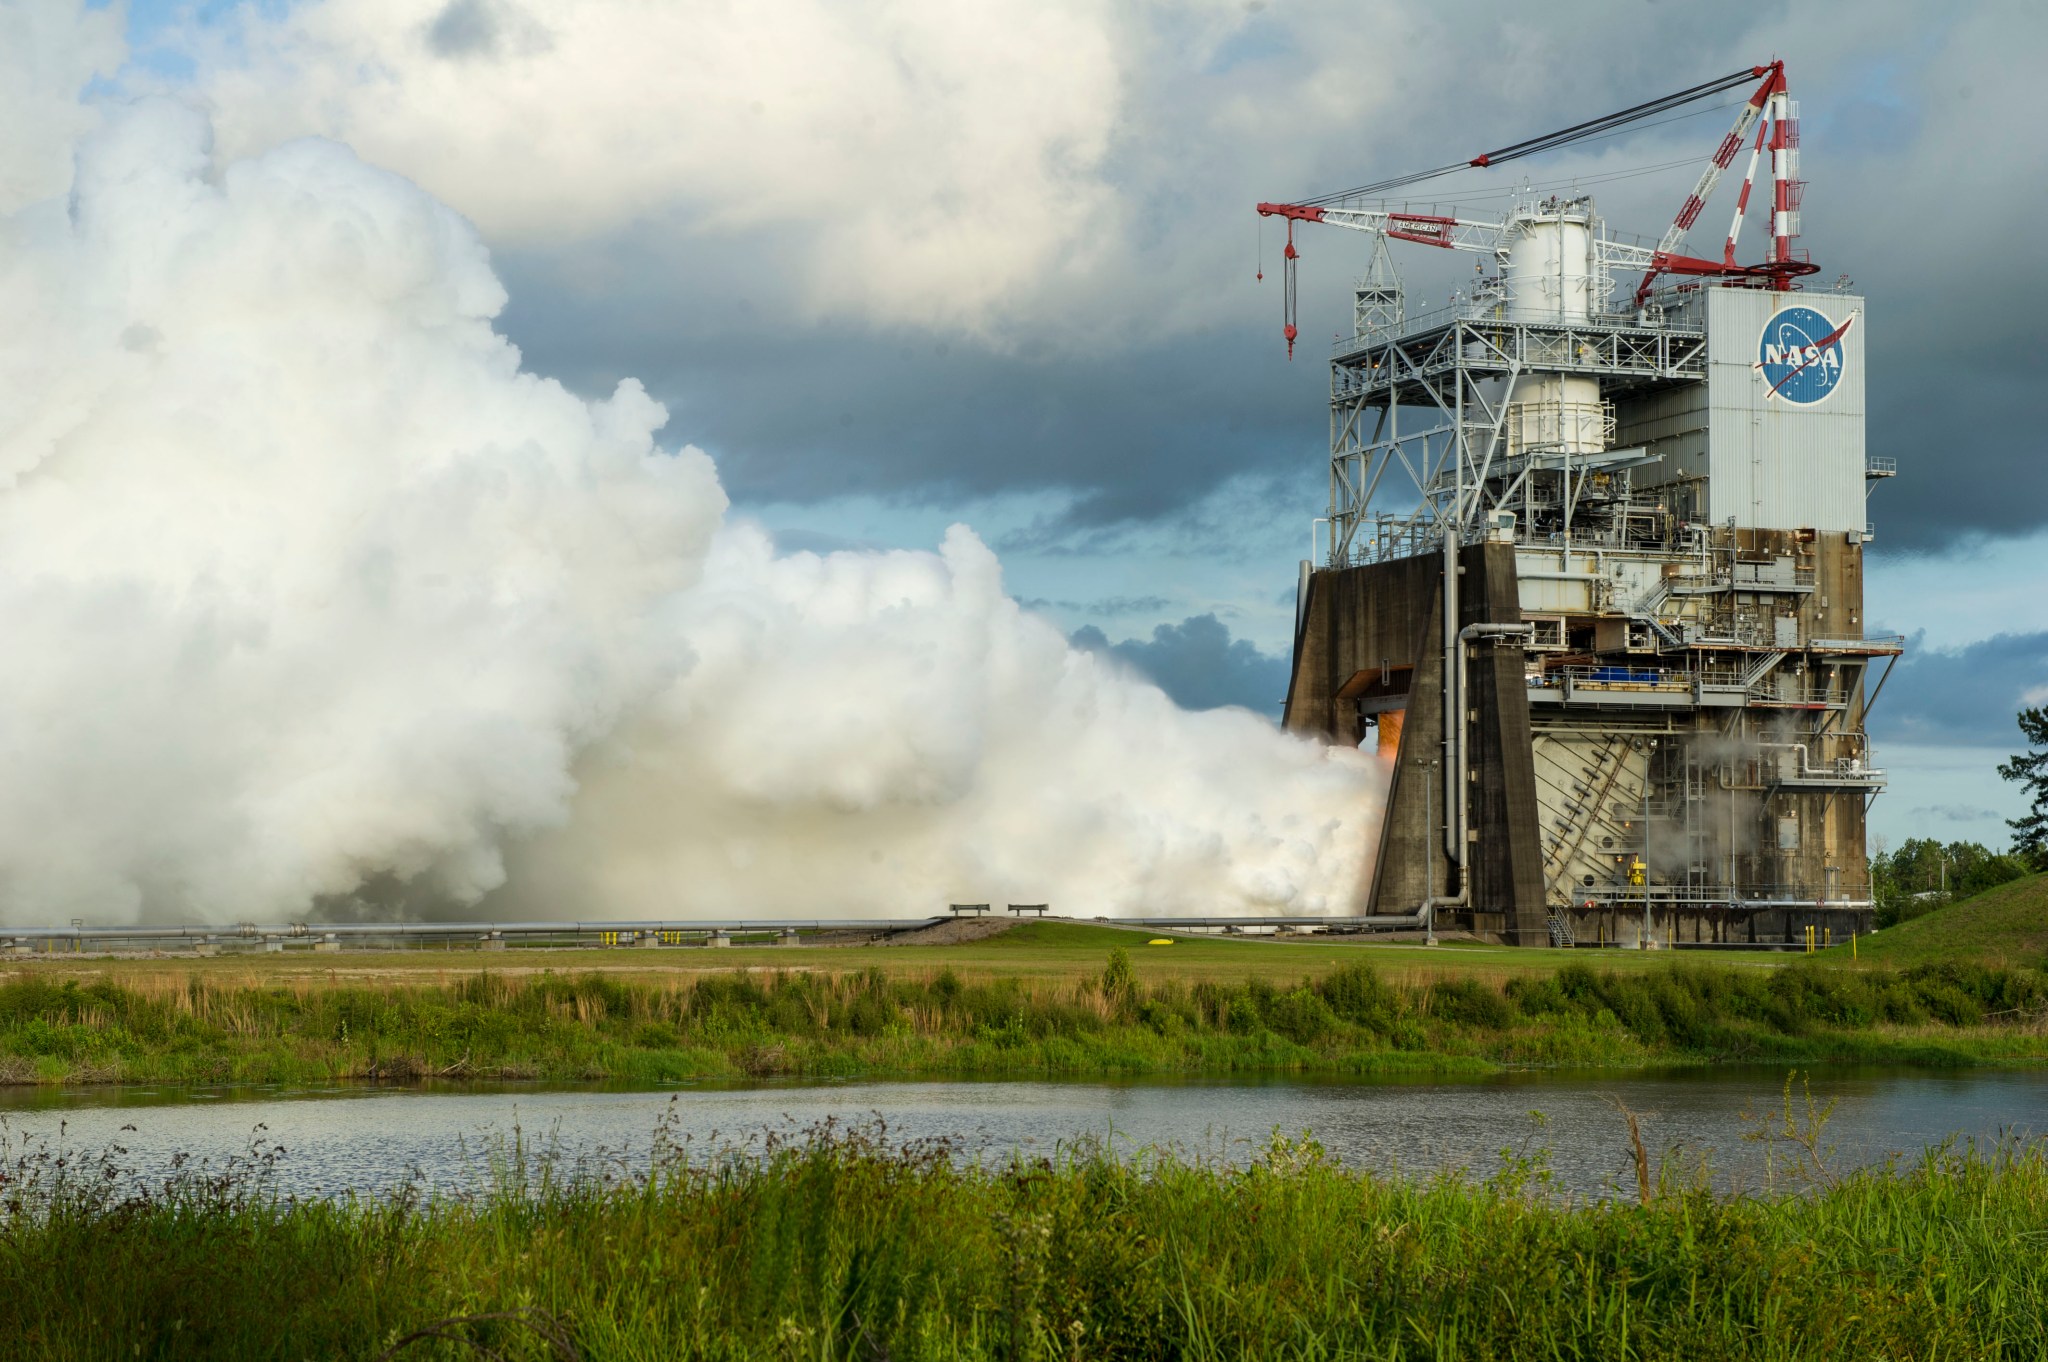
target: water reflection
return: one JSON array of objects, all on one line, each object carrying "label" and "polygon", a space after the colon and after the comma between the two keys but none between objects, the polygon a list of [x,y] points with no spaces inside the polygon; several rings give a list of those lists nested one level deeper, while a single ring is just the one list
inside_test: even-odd
[{"label": "water reflection", "polygon": [[[1765,1171],[1753,1117],[1781,1111],[1783,1070],[1722,1070],[1639,1075],[1512,1074],[1482,1081],[1340,1082],[1298,1080],[1091,1082],[859,1082],[686,1086],[647,1090],[444,1084],[402,1089],[350,1085],[217,1089],[157,1086],[74,1091],[0,1090],[0,1114],[12,1142],[28,1135],[91,1151],[117,1142],[129,1151],[124,1163],[145,1171],[161,1170],[176,1151],[218,1162],[247,1147],[254,1128],[285,1149],[281,1188],[304,1195],[389,1188],[417,1175],[442,1188],[470,1185],[483,1150],[517,1130],[570,1156],[644,1159],[657,1121],[671,1108],[678,1132],[701,1146],[807,1127],[825,1119],[885,1121],[892,1139],[948,1138],[979,1157],[1049,1153],[1078,1138],[1102,1137],[1125,1151],[1155,1146],[1242,1163],[1275,1131],[1308,1132],[1352,1166],[1424,1175],[1450,1169],[1487,1177],[1503,1157],[1544,1151],[1559,1186],[1583,1195],[1633,1185],[1633,1165],[1617,1100],[1640,1113],[1651,1150],[1710,1160],[1718,1185],[1760,1186]],[[1842,1168],[1908,1155],[1953,1137],[1983,1141],[2048,1134],[2048,1072],[1825,1071],[1810,1084],[1815,1100],[1837,1104],[1826,1132]]]}]

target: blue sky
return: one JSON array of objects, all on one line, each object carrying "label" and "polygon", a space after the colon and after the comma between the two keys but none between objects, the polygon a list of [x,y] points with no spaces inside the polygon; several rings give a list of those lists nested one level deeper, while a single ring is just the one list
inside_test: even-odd
[{"label": "blue sky", "polygon": [[[863,35],[857,13],[790,2],[746,11],[779,67],[743,81],[695,58],[690,33],[649,29],[647,44],[675,43],[673,80],[634,75],[630,7],[460,0],[405,6],[134,2],[126,88],[166,87],[217,107],[224,157],[305,132],[339,137],[428,187],[479,223],[513,296],[502,323],[535,369],[594,393],[636,374],[673,413],[668,435],[714,454],[740,513],[761,520],[786,548],[930,546],[962,520],[1000,551],[1011,592],[1196,704],[1237,702],[1272,711],[1290,626],[1295,567],[1326,498],[1324,374],[1313,342],[1289,365],[1278,342],[1277,233],[1260,238],[1250,206],[1430,164],[1780,55],[1804,108],[1807,248],[1870,297],[1871,453],[1896,457],[1901,475],[1875,492],[1867,618],[1914,641],[1871,721],[1893,787],[1873,808],[1874,833],[2002,840],[2019,801],[1990,768],[2017,746],[2014,707],[2048,701],[2048,490],[2036,398],[2048,277],[2027,246],[2043,210],[2044,96],[2027,66],[2048,25],[2026,5],[1797,5],[1741,13],[1670,6],[1557,5],[1539,26],[1486,6],[1225,5],[1171,13],[1109,4],[1017,9],[1004,58],[986,60],[935,5],[900,8]],[[1723,112],[1530,168],[1537,177],[1606,173],[1705,154]],[[1303,239],[1304,336],[1339,328],[1357,243]],[[1601,206],[1621,228],[1655,236],[1692,180],[1690,167],[1603,184]],[[1444,262],[1402,257],[1413,298],[1454,286]]]}]

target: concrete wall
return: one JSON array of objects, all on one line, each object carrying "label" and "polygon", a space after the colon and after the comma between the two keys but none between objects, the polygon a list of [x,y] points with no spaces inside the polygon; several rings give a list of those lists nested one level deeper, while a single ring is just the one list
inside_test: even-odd
[{"label": "concrete wall", "polygon": [[[1814,926],[1818,944],[1846,944],[1852,935],[1868,935],[1875,925],[1873,910],[1800,908],[1766,909],[1695,908],[1678,911],[1655,910],[1651,937],[1660,945],[1779,945],[1797,948],[1803,946],[1806,926]],[[1563,912],[1578,945],[1633,945],[1641,939],[1642,911],[1621,906],[1612,909],[1584,910],[1574,907]]]},{"label": "concrete wall", "polygon": [[[1370,912],[1410,913],[1430,894],[1456,893],[1455,868],[1444,847],[1446,776],[1442,735],[1441,558],[1428,555],[1361,567],[1317,572],[1311,578],[1284,721],[1289,729],[1355,745],[1363,733],[1354,702],[1338,695],[1361,672],[1399,671],[1407,699],[1373,882],[1367,897]],[[1472,650],[1468,727],[1471,744],[1471,908],[1466,925],[1492,939],[1535,945],[1547,940],[1527,697],[1520,648],[1482,645]],[[1520,621],[1513,546],[1486,544],[1463,549],[1460,623]]]}]

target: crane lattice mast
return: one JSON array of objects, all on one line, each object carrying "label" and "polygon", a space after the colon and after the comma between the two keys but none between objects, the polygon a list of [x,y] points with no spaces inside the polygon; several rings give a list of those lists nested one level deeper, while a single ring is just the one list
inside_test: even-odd
[{"label": "crane lattice mast", "polygon": [[[1514,219],[1483,221],[1363,205],[1361,201],[1456,171],[1496,166],[1600,136],[1757,80],[1757,85],[1654,250],[1605,239],[1598,245],[1605,266],[1643,270],[1633,298],[1636,308],[1646,305],[1660,275],[1749,279],[1782,291],[1818,267],[1794,257],[1791,242],[1799,233],[1799,203],[1803,184],[1796,175],[1798,138],[1795,108],[1790,100],[1783,61],[1772,61],[1598,118],[1457,162],[1296,203],[1260,202],[1257,213],[1285,220],[1288,234],[1283,254],[1284,334],[1291,359],[1298,332],[1296,270],[1300,254],[1293,235],[1297,222],[1332,225],[1444,249],[1492,253],[1505,259],[1504,237]],[[1731,166],[1754,128],[1757,137],[1720,260],[1684,254],[1686,238],[1724,172]],[[1763,263],[1738,265],[1736,249],[1767,133],[1773,183],[1773,206],[1769,243]]]}]

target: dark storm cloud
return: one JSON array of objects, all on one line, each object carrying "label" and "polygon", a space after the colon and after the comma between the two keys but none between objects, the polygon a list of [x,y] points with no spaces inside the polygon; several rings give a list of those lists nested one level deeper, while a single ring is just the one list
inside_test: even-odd
[{"label": "dark storm cloud", "polygon": [[453,61],[491,61],[514,54],[528,58],[552,47],[550,32],[510,0],[449,0],[426,26],[423,37],[427,48],[436,56]]},{"label": "dark storm cloud", "polygon": [[1916,818],[1958,823],[1979,823],[2003,818],[1998,811],[1970,805],[1942,804],[1915,807],[1910,813]]},{"label": "dark storm cloud", "polygon": [[1206,709],[1235,704],[1275,718],[1285,700],[1288,668],[1287,659],[1263,653],[1246,640],[1232,638],[1228,627],[1210,613],[1187,618],[1180,623],[1156,625],[1150,640],[1129,640],[1112,644],[1099,628],[1088,625],[1070,636],[1076,646],[1115,657],[1148,677],[1185,709]]},{"label": "dark storm cloud", "polygon": [[2044,702],[2027,696],[2048,689],[2048,632],[2002,634],[1954,650],[1921,649],[1915,637],[1870,713],[1869,727],[1878,741],[2020,748],[2023,740],[2014,718],[2021,707]]},{"label": "dark storm cloud", "polygon": [[496,55],[501,39],[501,21],[488,0],[450,0],[429,25],[427,31],[427,44],[438,55],[451,58]]},{"label": "dark storm cloud", "polygon": [[1295,496],[1314,497],[1323,477],[1321,379],[1298,363],[1289,372],[1268,328],[1194,335],[1104,355],[1039,342],[1006,354],[966,341],[847,325],[797,325],[710,279],[692,307],[680,307],[666,290],[629,297],[564,288],[553,268],[514,257],[503,262],[513,300],[503,323],[534,369],[599,392],[626,375],[638,376],[673,412],[665,439],[697,443],[715,456],[728,489],[739,502],[802,502],[860,494],[940,505],[972,497],[1054,489],[1074,494],[1072,506],[1019,547],[1048,548],[1070,536],[1170,515],[1247,472],[1291,477]]},{"label": "dark storm cloud", "polygon": [[[1509,68],[1566,57],[1530,31],[1452,14],[1391,31],[1377,79],[1397,93],[1366,126],[1272,113],[1217,138],[1216,104],[1329,61],[1344,20],[1335,10],[1259,14],[1198,73],[1136,65],[1127,131],[1106,167],[1134,222],[1113,273],[1055,287],[999,320],[1000,345],[949,329],[884,331],[853,321],[812,321],[789,302],[797,243],[768,236],[707,240],[683,251],[669,227],[558,255],[501,253],[515,300],[505,322],[536,368],[592,388],[635,374],[677,413],[669,434],[710,448],[738,501],[803,501],[864,494],[942,505],[966,497],[1058,489],[1074,499],[1025,546],[1044,552],[1101,528],[1168,518],[1244,474],[1298,476],[1294,514],[1317,509],[1326,429],[1322,338],[1342,325],[1360,238],[1319,228],[1303,237],[1303,345],[1289,366],[1276,343],[1278,230],[1267,228],[1265,286],[1252,286],[1253,201],[1337,188],[1576,120],[1783,50],[1805,113],[1805,248],[1830,280],[1846,272],[1867,297],[1869,452],[1898,460],[1901,478],[1877,491],[1871,511],[1888,546],[1938,549],[1966,533],[2014,534],[2048,522],[2048,477],[2033,389],[2048,357],[2037,322],[2048,313],[2048,272],[2029,267],[2024,245],[2042,214],[2040,89],[1982,73],[2003,46],[2044,30],[2040,14],[2015,6],[1995,25],[1874,8],[1820,18],[1794,11],[1733,30],[1720,18],[1659,6],[1595,31],[1612,46],[1574,81],[1464,86],[1421,119],[1403,112],[1449,72]],[[1707,154],[1733,111],[1723,108],[1632,140],[1596,145],[1584,160],[1525,163],[1536,178]],[[1616,228],[1654,238],[1690,185],[1690,167],[1595,188]],[[1399,253],[1413,300],[1441,300],[1469,271],[1469,260],[1413,247]],[[1735,189],[1731,177],[1713,199],[1693,244],[1717,234]],[[1481,177],[1448,182],[1455,191],[1509,184]]]}]

